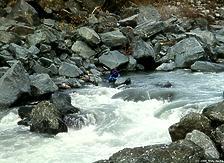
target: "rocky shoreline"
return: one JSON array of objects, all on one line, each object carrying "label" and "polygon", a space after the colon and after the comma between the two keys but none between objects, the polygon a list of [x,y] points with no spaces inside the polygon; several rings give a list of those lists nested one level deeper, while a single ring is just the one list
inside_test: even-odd
[{"label": "rocky shoreline", "polygon": [[[109,73],[114,68],[121,72],[140,71],[171,71],[177,69],[189,69],[202,72],[224,72],[224,25],[211,25],[203,18],[178,18],[174,16],[164,21],[156,8],[150,5],[146,6],[137,6],[132,3],[123,5],[117,8],[118,2],[107,2],[93,1],[89,4],[85,1],[69,1],[65,3],[56,5],[49,2],[29,0],[19,0],[14,2],[3,1],[1,7],[0,28],[0,111],[19,106],[18,113],[22,120],[17,124],[29,126],[32,132],[55,134],[68,131],[68,127],[80,128],[82,125],[86,125],[79,116],[81,110],[71,105],[71,98],[65,90],[80,88],[87,84],[97,85],[104,81],[103,76]],[[208,160],[224,160],[224,130],[223,125],[224,121],[223,102],[206,107],[202,114],[191,113],[169,128],[170,135],[174,143],[133,148],[120,151],[112,156],[107,160],[98,162],[185,162],[197,162]],[[77,120],[79,118],[79,123],[72,123]]]}]

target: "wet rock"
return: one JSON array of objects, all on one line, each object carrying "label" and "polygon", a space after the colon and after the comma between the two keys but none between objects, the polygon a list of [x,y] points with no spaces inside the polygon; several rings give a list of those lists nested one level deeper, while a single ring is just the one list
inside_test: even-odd
[{"label": "wet rock", "polygon": [[96,123],[96,120],[93,114],[89,113],[77,113],[75,114],[69,114],[64,117],[63,120],[68,127],[71,127],[76,129],[80,129],[84,127],[84,126],[93,125]]},{"label": "wet rock", "polygon": [[163,63],[159,66],[156,68],[156,70],[161,71],[171,71],[175,69],[176,67],[175,63],[173,62],[169,62],[171,63]]},{"label": "wet rock", "polygon": [[130,71],[134,71],[136,69],[137,63],[136,58],[135,60],[133,56],[128,56],[129,61],[127,66],[127,70]]},{"label": "wet rock", "polygon": [[150,99],[150,96],[148,92],[142,89],[126,89],[122,91],[118,93],[117,93],[111,97],[113,98],[111,99],[115,99],[120,98],[126,101],[132,101],[136,102],[141,101],[145,101]]},{"label": "wet rock", "polygon": [[212,104],[204,108],[202,114],[209,118],[212,122],[213,125],[218,126],[219,124],[223,124],[224,122],[224,103],[223,101],[218,103]]},{"label": "wet rock", "polygon": [[13,20],[18,20],[18,21],[27,23],[31,25],[35,25],[39,24],[40,21],[38,15],[37,11],[30,5],[24,0],[18,0],[16,4],[12,9],[11,14],[10,12],[9,17],[15,19]]},{"label": "wet rock", "polygon": [[208,118],[203,115],[196,113],[192,113],[188,114],[179,120],[181,121],[169,127],[169,131],[172,141],[175,141],[180,140],[185,138],[186,134],[192,132],[193,130],[197,130],[202,132],[206,134],[206,135],[210,135],[212,129],[211,126],[211,122]]},{"label": "wet rock", "polygon": [[222,126],[217,127],[214,132],[213,135],[214,133],[214,137],[213,138],[217,146],[220,147],[220,153],[223,159],[224,155],[224,125],[220,125]]},{"label": "wet rock", "polygon": [[[203,149],[193,143],[193,142],[185,140],[184,141],[180,141],[172,143],[169,145],[162,144],[158,145],[154,145],[141,147],[131,148],[126,148],[114,154],[109,158],[108,162],[115,163],[130,163],[128,162],[135,163],[146,163],[151,162],[149,163],[170,162],[186,162],[186,160],[193,163],[200,162],[203,158]],[[95,163],[100,163],[103,161],[99,162],[101,161],[97,162]]]},{"label": "wet rock", "polygon": [[177,43],[169,49],[168,54],[169,55],[175,56],[175,61],[176,67],[183,68],[188,68],[196,61],[202,58],[205,52],[203,48],[199,42],[193,37],[188,38],[184,39]]},{"label": "wet rock", "polygon": [[21,119],[30,118],[31,113],[34,107],[35,106],[30,105],[26,105],[28,106],[23,106],[19,107],[18,112],[18,114]]},{"label": "wet rock", "polygon": [[61,66],[59,68],[59,75],[69,77],[77,77],[81,75],[83,73],[76,65],[64,62],[63,62]]},{"label": "wet rock", "polygon": [[100,43],[101,41],[100,37],[94,30],[87,27],[82,27],[78,29],[77,32],[78,34],[83,40],[91,45],[96,45]]},{"label": "wet rock", "polygon": [[80,88],[82,86],[80,82],[75,78],[71,78],[67,79],[63,77],[61,77],[53,79],[55,83],[60,89],[75,88]]},{"label": "wet rock", "polygon": [[126,37],[118,30],[114,31],[113,31],[100,34],[101,39],[104,44],[110,47],[122,46],[127,44],[128,41]]},{"label": "wet rock", "polygon": [[128,57],[119,52],[120,51],[115,50],[113,51],[111,51],[100,56],[99,58],[99,62],[104,65],[111,69],[117,68],[118,67],[124,64],[128,63]]},{"label": "wet rock", "polygon": [[55,84],[51,79],[49,75],[47,74],[36,74],[34,75],[30,75],[31,87],[32,93],[34,96],[38,96],[54,92],[58,90],[58,88]]},{"label": "wet rock", "polygon": [[67,132],[68,130],[66,125],[62,122],[60,114],[55,105],[51,103],[48,101],[43,101],[39,103],[34,107],[31,113],[31,122],[30,131],[33,132],[43,133],[52,134],[54,135],[60,132]]},{"label": "wet rock", "polygon": [[126,85],[130,85],[131,83],[131,79],[130,78],[120,77],[115,81],[114,85],[115,83],[115,86]]},{"label": "wet rock", "polygon": [[25,61],[32,56],[31,55],[31,54],[29,50],[25,48],[14,43],[11,43],[9,47],[9,50],[13,53],[15,54],[16,58],[17,59],[21,59],[19,60]]},{"label": "wet rock", "polygon": [[150,57],[154,59],[155,57],[155,53],[153,47],[149,44],[140,39],[140,40],[137,41],[134,45],[133,52],[133,56],[135,59],[146,58]]},{"label": "wet rock", "polygon": [[154,84],[158,87],[165,88],[169,88],[173,86],[169,81],[163,83],[161,82]]},{"label": "wet rock", "polygon": [[11,105],[19,99],[24,94],[30,93],[30,82],[29,77],[20,61],[16,62],[15,62],[11,68],[0,78],[0,107],[3,106],[9,106]]},{"label": "wet rock", "polygon": [[166,26],[164,22],[160,21],[156,21],[150,22],[152,21],[147,21],[143,23],[138,25],[139,26],[136,26],[134,30],[136,34],[140,35],[143,39],[145,38],[149,38],[154,35],[164,30],[165,30]]},{"label": "wet rock", "polygon": [[64,93],[60,92],[56,92],[54,93],[53,93],[51,97],[51,101],[62,115],[72,114],[74,113],[78,113],[79,111],[79,109],[73,106],[72,106],[71,102],[71,98],[69,94]]},{"label": "wet rock", "polygon": [[73,52],[79,56],[83,58],[88,59],[95,56],[95,54],[96,54],[94,50],[93,50],[84,42],[80,41],[76,41],[73,45],[71,49],[72,49]]},{"label": "wet rock", "polygon": [[205,134],[204,133],[197,130],[193,130],[192,132],[187,134],[185,139],[188,140],[189,140],[193,142],[197,145],[201,147],[203,149],[204,149],[205,154],[205,158],[208,159],[219,159],[220,157],[220,155],[211,139]]},{"label": "wet rock", "polygon": [[196,61],[192,66],[191,64],[191,68],[193,71],[208,72],[223,72],[224,70],[224,64],[219,64],[210,62],[202,61]]}]

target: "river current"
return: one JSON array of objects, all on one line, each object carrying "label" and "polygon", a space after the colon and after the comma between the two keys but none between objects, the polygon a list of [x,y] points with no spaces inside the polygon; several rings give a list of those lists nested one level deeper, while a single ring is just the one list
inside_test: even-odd
[{"label": "river current", "polygon": [[[132,74],[126,75],[133,81],[130,87],[137,88],[142,88],[151,92],[170,91],[175,93],[174,99],[170,101],[159,99],[152,99],[142,102],[125,101],[121,99],[111,99],[113,95],[119,92],[124,88],[117,89],[100,86],[89,86],[82,89],[75,90],[71,95],[73,105],[80,108],[87,113],[87,117],[88,125],[79,130],[70,128],[68,133],[60,133],[53,137],[29,132],[29,128],[16,125],[19,120],[16,109],[13,110],[0,112],[0,163],[46,163],[89,163],[103,159],[107,159],[114,153],[126,147],[132,147],[156,144],[167,143],[171,142],[168,131],[169,126],[179,121],[180,118],[190,112],[201,112],[204,107],[208,105],[222,100],[224,87],[224,73],[192,73],[186,70],[179,70],[171,72],[161,72]],[[171,88],[161,88],[157,83],[164,83],[168,81],[173,85]]]}]

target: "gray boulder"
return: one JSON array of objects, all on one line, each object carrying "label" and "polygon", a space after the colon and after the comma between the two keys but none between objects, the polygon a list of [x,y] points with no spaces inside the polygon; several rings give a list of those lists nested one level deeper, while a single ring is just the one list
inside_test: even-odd
[{"label": "gray boulder", "polygon": [[217,124],[217,125],[221,123],[224,123],[224,101],[219,102],[214,104],[212,104],[204,108],[202,114],[206,116],[213,122],[216,122],[213,124]]},{"label": "gray boulder", "polygon": [[67,132],[68,130],[66,125],[62,122],[60,113],[59,112],[55,106],[55,105],[51,103],[48,101],[43,101],[39,103],[32,109],[32,111],[30,117],[31,118],[31,122],[30,131],[32,132],[43,133],[52,134],[54,135],[60,132]]},{"label": "gray boulder", "polygon": [[224,70],[224,64],[220,64],[204,61],[196,61],[192,66],[191,64],[191,68],[193,71],[208,72],[223,72]]},{"label": "gray boulder", "polygon": [[104,163],[102,162],[111,163],[172,163],[170,162],[177,163],[186,162],[186,161],[190,163],[199,163],[203,158],[203,149],[192,142],[190,141],[184,140],[182,141],[174,142],[169,145],[162,144],[158,145],[154,145],[141,147],[130,148],[126,148],[114,154],[107,160],[95,162],[96,163]]},{"label": "gray boulder", "polygon": [[197,145],[201,147],[203,149],[204,149],[205,154],[205,158],[208,159],[219,159],[220,157],[220,155],[211,139],[205,134],[204,133],[197,130],[193,130],[192,132],[187,134],[185,139],[188,140],[189,140],[193,142]]},{"label": "gray boulder", "polygon": [[104,65],[111,69],[113,69],[119,67],[121,65],[128,63],[128,61],[129,61],[127,56],[123,55],[123,54],[116,50],[112,51],[108,51],[110,52],[104,54],[99,57],[99,62]]},{"label": "gray boulder", "polygon": [[82,27],[78,29],[77,32],[80,37],[85,41],[91,45],[95,45],[100,43],[101,41],[100,37],[94,30],[87,27]]},{"label": "gray boulder", "polygon": [[8,16],[9,17],[15,20],[19,20],[18,21],[27,23],[31,25],[38,25],[40,21],[37,11],[29,4],[24,0],[18,0],[16,4],[12,9]]},{"label": "gray boulder", "polygon": [[13,53],[15,54],[16,58],[16,59],[20,59],[24,61],[28,59],[31,55],[30,51],[27,49],[14,43],[11,43],[9,46],[9,50]]},{"label": "gray boulder", "polygon": [[175,69],[176,67],[175,63],[173,62],[169,62],[171,63],[163,63],[155,69],[158,71],[171,71]]},{"label": "gray boulder", "polygon": [[196,38],[192,37],[190,37],[182,40],[170,48],[167,55],[176,57],[175,58],[175,61],[176,67],[183,68],[188,68],[196,61],[202,58],[203,57],[205,52],[203,48],[199,42],[198,42]]},{"label": "gray boulder", "polygon": [[63,62],[61,66],[59,68],[59,75],[69,77],[77,77],[81,75],[83,73],[76,65],[64,62]]},{"label": "gray boulder", "polygon": [[32,93],[33,95],[37,96],[45,94],[54,92],[58,90],[58,88],[55,84],[51,79],[49,75],[47,74],[34,74],[36,75],[31,75],[30,77]]},{"label": "gray boulder", "polygon": [[164,30],[165,30],[166,26],[164,22],[162,21],[147,21],[143,23],[137,26],[136,26],[134,30],[136,34],[141,36],[143,38],[149,38],[154,35]]},{"label": "gray boulder", "polygon": [[53,93],[51,97],[51,101],[62,115],[71,114],[79,112],[79,109],[73,106],[72,106],[71,102],[71,98],[69,94],[58,92],[54,92],[56,93]]},{"label": "gray boulder", "polygon": [[180,122],[177,123],[169,127],[169,131],[172,141],[175,141],[180,140],[185,138],[186,134],[191,132],[194,130],[198,130],[205,133],[206,135],[210,135],[212,129],[211,126],[211,121],[205,116],[198,113],[192,113],[188,114],[182,118],[181,118]]},{"label": "gray boulder", "polygon": [[128,43],[128,39],[118,30],[116,30],[114,31],[108,32],[100,34],[101,39],[104,44],[110,47],[113,47],[125,45]]},{"label": "gray boulder", "polygon": [[133,57],[136,59],[145,58],[152,57],[154,60],[155,56],[155,53],[153,47],[149,44],[140,39],[141,40],[139,40],[134,44],[133,53]]},{"label": "gray boulder", "polygon": [[0,79],[0,107],[9,106],[13,104],[17,100],[25,93],[30,93],[30,83],[29,76],[26,72],[21,62],[17,62],[13,64],[13,65]]},{"label": "gray boulder", "polygon": [[191,36],[195,36],[201,40],[201,42],[203,42],[207,47],[207,45],[212,46],[216,43],[216,39],[214,34],[211,32],[206,30],[202,30],[198,28],[193,30],[189,31],[191,32],[186,33]]},{"label": "gray boulder", "polygon": [[88,59],[94,56],[96,55],[94,54],[96,54],[94,50],[93,50],[84,42],[80,41],[76,41],[73,45],[71,49],[72,49],[73,52],[76,52],[74,53],[85,59]]}]

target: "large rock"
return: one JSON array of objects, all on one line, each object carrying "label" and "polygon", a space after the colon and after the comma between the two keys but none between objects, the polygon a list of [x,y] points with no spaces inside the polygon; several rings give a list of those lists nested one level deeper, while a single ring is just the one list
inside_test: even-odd
[{"label": "large rock", "polygon": [[151,45],[140,39],[141,40],[139,40],[134,44],[133,53],[133,57],[136,59],[145,58],[152,57],[154,60],[155,56],[155,53],[153,47]]},{"label": "large rock", "polygon": [[128,57],[120,53],[119,51],[115,50],[102,55],[102,56],[99,57],[99,62],[104,65],[111,69],[117,68],[118,67],[124,64],[128,63],[129,59],[128,61]]},{"label": "large rock", "polygon": [[19,37],[15,34],[11,32],[4,31],[0,31],[0,42],[3,43],[8,44],[13,42],[16,43],[20,41]]},{"label": "large rock", "polygon": [[204,108],[202,114],[206,116],[213,122],[215,123],[212,123],[218,125],[224,123],[224,101],[218,103],[212,104]]},{"label": "large rock", "polygon": [[224,70],[224,64],[220,64],[204,61],[196,61],[192,66],[191,64],[191,68],[193,71],[208,72],[223,72]]},{"label": "large rock", "polygon": [[199,42],[198,42],[196,38],[192,37],[190,37],[182,40],[170,48],[167,55],[171,56],[175,56],[175,61],[176,67],[183,68],[188,68],[196,61],[203,57],[203,56],[205,52],[203,48]]},{"label": "large rock", "polygon": [[185,139],[188,140],[192,141],[193,142],[197,145],[204,149],[205,153],[205,158],[208,159],[219,159],[220,157],[220,155],[211,139],[205,134],[204,133],[197,130],[193,130],[192,133],[189,133],[187,134]]},{"label": "large rock", "polygon": [[169,62],[171,63],[163,63],[159,66],[156,68],[156,70],[161,71],[171,71],[175,69],[176,67],[175,63],[173,62]]},{"label": "large rock", "polygon": [[29,50],[28,49],[18,45],[14,43],[11,43],[9,47],[9,49],[16,57],[16,59],[20,59],[25,61],[26,60],[29,58],[30,58],[31,54]]},{"label": "large rock", "polygon": [[80,41],[76,41],[73,45],[71,49],[72,49],[72,51],[76,53],[78,55],[83,58],[88,59],[95,56],[95,54],[96,54],[94,50],[93,50],[84,42]]},{"label": "large rock", "polygon": [[29,76],[26,72],[24,68],[21,63],[22,62],[17,62],[13,64],[13,65],[0,79],[0,107],[5,106],[9,106],[13,104],[15,102],[25,93],[30,93],[30,83]]},{"label": "large rock", "polygon": [[126,45],[128,42],[127,38],[118,30],[113,31],[100,34],[101,39],[104,44],[110,47],[114,47],[119,46]]},{"label": "large rock", "polygon": [[186,34],[198,37],[201,41],[202,42],[207,46],[207,45],[212,46],[215,44],[216,40],[215,35],[211,32],[206,30],[202,30],[198,28],[193,30],[192,30],[188,33]]},{"label": "large rock", "polygon": [[205,116],[198,113],[191,113],[189,114],[188,114],[182,118],[181,118],[180,122],[177,123],[169,127],[169,131],[172,141],[175,141],[180,140],[185,138],[186,134],[191,132],[194,130],[198,130],[205,133],[206,135],[210,135],[212,129],[211,126],[211,121],[206,117]]},{"label": "large rock", "polygon": [[71,102],[71,98],[69,94],[58,92],[54,92],[56,93],[52,94],[51,101],[59,111],[62,115],[71,114],[79,112],[79,109],[73,106],[72,106]]},{"label": "large rock", "polygon": [[18,0],[16,4],[12,9],[10,15],[9,13],[9,17],[15,19],[13,20],[18,20],[18,21],[27,23],[31,25],[37,25],[39,22],[39,17],[37,11],[30,5],[24,0]]},{"label": "large rock", "polygon": [[52,134],[56,134],[60,132],[67,132],[68,130],[66,125],[62,122],[60,114],[56,107],[51,103],[48,101],[43,101],[37,104],[32,110],[30,117],[31,117],[31,122],[30,131],[33,132],[43,133]]},{"label": "large rock", "polygon": [[203,149],[193,143],[193,142],[185,140],[183,141],[175,142],[168,145],[163,144],[159,145],[154,145],[141,147],[131,148],[126,148],[112,155],[109,159],[109,160],[94,162],[97,163],[101,163],[105,162],[110,163],[172,163],[170,162],[177,163],[186,162],[186,161],[190,163],[199,163],[203,158]]},{"label": "large rock", "polygon": [[83,73],[76,65],[64,62],[63,62],[61,66],[59,68],[59,75],[69,77],[77,77],[81,75]]},{"label": "large rock", "polygon": [[99,44],[101,41],[100,37],[94,30],[87,27],[82,27],[78,29],[77,32],[80,37],[85,41],[90,44],[93,45]]},{"label": "large rock", "polygon": [[35,75],[31,75],[30,77],[32,92],[32,94],[36,96],[43,95],[45,94],[54,92],[58,90],[58,88],[55,84],[51,79],[49,75],[47,74],[37,74]]},{"label": "large rock", "polygon": [[213,138],[216,144],[216,146],[220,147],[220,153],[222,158],[224,158],[224,125],[220,125],[222,126],[217,127],[214,132],[213,135],[214,135]]},{"label": "large rock", "polygon": [[143,38],[149,38],[154,35],[164,30],[165,30],[166,26],[164,22],[160,21],[147,21],[135,27],[134,32],[135,30],[135,33],[139,35]]}]

